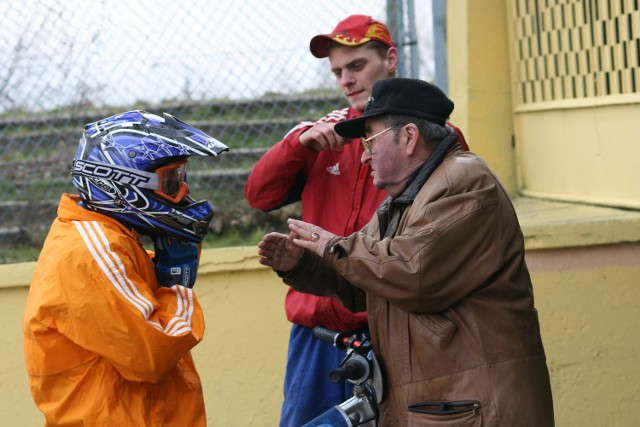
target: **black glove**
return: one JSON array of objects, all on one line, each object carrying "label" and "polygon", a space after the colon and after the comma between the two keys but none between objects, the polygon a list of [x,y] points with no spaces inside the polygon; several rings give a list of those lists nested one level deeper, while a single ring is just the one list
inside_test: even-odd
[{"label": "black glove", "polygon": [[161,236],[154,239],[155,256],[153,260],[155,265],[155,270],[160,286],[165,287],[170,287],[176,284],[190,288],[194,286],[197,274],[198,262],[198,244],[182,240],[172,237]]}]

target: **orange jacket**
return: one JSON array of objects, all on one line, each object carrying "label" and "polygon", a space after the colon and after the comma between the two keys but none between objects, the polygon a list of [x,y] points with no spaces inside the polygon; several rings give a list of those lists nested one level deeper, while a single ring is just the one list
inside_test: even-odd
[{"label": "orange jacket", "polygon": [[79,197],[64,194],[58,209],[58,218],[54,221],[39,258],[28,295],[23,320],[24,346],[31,390],[36,404],[45,415],[46,425],[135,426],[204,426],[206,420],[201,383],[189,351],[203,338],[204,322],[201,308],[192,290],[178,285],[168,288],[159,288],[151,257],[139,242],[137,234],[111,218],[85,209],[78,205]]}]

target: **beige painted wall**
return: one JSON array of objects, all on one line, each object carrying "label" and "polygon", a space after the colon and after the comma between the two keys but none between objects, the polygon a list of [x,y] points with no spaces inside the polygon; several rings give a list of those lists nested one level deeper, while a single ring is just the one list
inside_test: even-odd
[{"label": "beige painted wall", "polygon": [[516,126],[519,137],[518,154],[522,189],[521,194],[532,196],[640,209],[640,123],[640,94],[635,97],[617,96],[618,102],[601,105],[582,103],[562,104],[555,108],[521,109],[516,112]]},{"label": "beige painted wall", "polygon": [[[196,292],[205,314],[205,339],[192,351],[203,383],[209,426],[276,426],[278,421],[290,324],[286,321],[283,305],[286,288],[272,272],[258,264],[256,248],[242,248],[207,250],[203,251]],[[29,391],[22,346],[21,318],[35,262],[12,265],[0,265],[0,325],[3,330],[0,352],[3,362],[0,369],[0,426],[27,427],[42,425],[43,418],[33,402]]]},{"label": "beige painted wall", "polygon": [[[530,251],[527,256],[535,288],[535,295],[551,375],[558,426],[637,426],[640,420],[635,407],[640,386],[640,325],[637,314],[640,298],[640,243]],[[210,426],[276,426],[278,420],[289,327],[283,312],[284,287],[272,271],[258,265],[255,247],[204,250],[196,291],[205,311],[207,328],[204,341],[194,349],[194,357],[203,381]],[[0,324],[5,332],[2,336],[0,382],[0,424],[17,427],[41,425],[42,417],[31,400],[23,360],[21,328],[21,316],[34,263],[0,266]]]},{"label": "beige painted wall", "polygon": [[[640,303],[640,213],[542,203],[528,200],[516,203],[525,233],[530,267],[550,371],[558,426],[640,426],[636,403],[640,385],[640,324],[637,314]],[[278,418],[289,328],[282,309],[285,288],[272,272],[259,266],[254,248],[204,250],[196,292],[205,311],[207,326],[205,340],[193,351],[205,388],[205,399],[211,426],[276,426]],[[513,127],[506,46],[505,5],[504,0],[456,0],[448,3],[450,95],[457,105],[451,120],[462,129],[473,150],[484,157],[501,178],[513,196],[518,194],[514,153],[511,143]],[[0,402],[0,424],[18,427],[40,425],[42,418],[32,402],[28,389],[22,351],[21,316],[34,263],[0,266],[0,325],[5,333],[1,335]]]},{"label": "beige painted wall", "polygon": [[[511,86],[515,70],[511,69],[510,46],[514,39],[512,0],[457,0],[447,2],[449,94],[457,106],[450,120],[462,129],[473,151],[484,157],[503,182],[512,196],[535,196],[541,199],[516,198],[516,205],[526,238],[527,256],[534,283],[536,300],[550,369],[558,426],[640,426],[640,416],[635,411],[640,382],[640,339],[637,309],[640,304],[640,223],[638,174],[639,94],[633,94],[522,106],[516,105]],[[588,204],[633,208],[629,211],[600,208]],[[566,6],[571,2],[553,2],[540,7]],[[546,202],[540,199],[576,202],[581,204]],[[611,6],[607,2],[598,4],[604,8]]]},{"label": "beige painted wall", "polygon": [[535,287],[535,302],[538,309],[551,378],[557,425],[562,427],[603,426],[640,426],[640,414],[636,411],[640,386],[640,325],[638,319],[638,308],[640,301],[640,244],[635,244],[547,250],[529,252],[527,260]]},{"label": "beige painted wall", "polygon": [[[523,30],[517,28],[513,0],[456,0],[447,3],[449,94],[456,106],[450,120],[464,132],[472,151],[481,155],[494,170],[513,198],[520,195],[638,209],[640,205],[640,170],[637,166],[640,153],[639,137],[640,133],[640,92],[604,95],[603,72],[579,73],[562,78],[576,77],[579,84],[584,77],[587,88],[599,86],[599,95],[519,104],[513,90],[519,69],[515,62],[518,34]],[[585,48],[594,62],[601,52],[606,61],[610,52],[615,54],[617,66],[627,86],[640,78],[640,72],[635,66],[622,67],[621,51],[637,43],[632,42]],[[630,31],[637,39],[639,10],[628,15],[621,15],[615,22],[634,22]],[[548,12],[553,9],[555,18],[559,23],[561,6],[554,2],[549,5],[541,5],[547,19],[552,15]],[[635,64],[639,54],[634,48],[628,48],[628,61]],[[556,56],[565,59],[563,52],[545,53],[550,64]],[[579,50],[576,46],[567,56],[573,59]],[[559,31],[566,38],[570,34],[575,38],[578,30],[571,33]],[[551,38],[555,43],[559,30],[553,30]],[[612,22],[608,27],[611,33],[616,27]],[[545,79],[548,94],[550,81]],[[597,6],[606,9],[606,2]],[[610,72],[612,78],[619,75],[615,72]],[[556,86],[561,78],[554,78]],[[587,57],[581,52],[580,59]]]},{"label": "beige painted wall", "polygon": [[450,120],[461,129],[472,151],[483,157],[501,180],[512,197],[517,196],[518,192],[515,163],[515,150],[513,146],[513,120],[512,116],[509,60],[507,40],[506,7],[504,0],[458,0],[447,2],[447,41],[449,84],[449,95],[456,105]]}]

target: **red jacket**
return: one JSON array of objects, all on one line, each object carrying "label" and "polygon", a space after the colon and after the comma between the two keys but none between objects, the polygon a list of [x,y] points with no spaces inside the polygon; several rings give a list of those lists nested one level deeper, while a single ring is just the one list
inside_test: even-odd
[{"label": "red jacket", "polygon": [[[361,163],[363,148],[359,140],[355,139],[341,150],[316,152],[299,144],[299,136],[316,123],[303,121],[277,143],[257,162],[248,178],[245,188],[245,196],[251,207],[263,210],[273,210],[302,198],[302,219],[337,235],[346,236],[361,229],[368,222],[386,195],[384,191],[374,187],[369,166]],[[352,331],[367,326],[366,312],[352,313],[331,297],[322,297],[301,293],[290,288],[286,296],[285,305],[288,321],[308,327],[320,326],[339,331]],[[333,123],[362,116],[362,113],[349,108],[331,112],[318,121]],[[457,132],[463,149],[468,149],[460,131],[451,126]],[[296,186],[301,184],[304,179],[304,185],[301,195],[294,195]]]}]

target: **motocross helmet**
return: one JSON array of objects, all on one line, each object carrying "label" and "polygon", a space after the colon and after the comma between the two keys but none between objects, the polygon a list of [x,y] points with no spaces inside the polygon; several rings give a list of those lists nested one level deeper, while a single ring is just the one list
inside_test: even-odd
[{"label": "motocross helmet", "polygon": [[74,159],[71,173],[74,186],[78,189],[84,207],[111,217],[143,234],[151,236],[172,236],[198,243],[205,237],[214,213],[212,205],[206,200],[196,201],[190,197],[186,176],[185,165],[189,156],[216,156],[229,149],[226,145],[197,129],[166,113],[163,117],[141,110],[136,110],[118,114],[86,125]]}]

